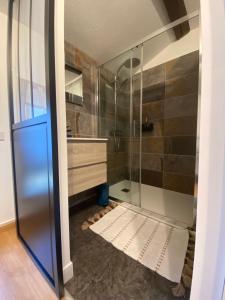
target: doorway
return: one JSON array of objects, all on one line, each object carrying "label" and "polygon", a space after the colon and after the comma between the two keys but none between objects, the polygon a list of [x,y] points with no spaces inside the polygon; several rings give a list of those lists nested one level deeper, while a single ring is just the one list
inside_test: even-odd
[{"label": "doorway", "polygon": [[16,213],[17,234],[26,249],[59,298],[63,295],[62,261],[61,248],[60,217],[58,178],[58,152],[55,86],[54,36],[54,0],[36,1],[15,0],[10,2],[9,11],[9,33],[8,38],[9,60],[9,86],[12,146]]}]

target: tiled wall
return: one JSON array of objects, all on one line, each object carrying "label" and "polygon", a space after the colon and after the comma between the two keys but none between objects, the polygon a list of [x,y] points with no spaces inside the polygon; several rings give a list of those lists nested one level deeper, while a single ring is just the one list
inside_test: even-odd
[{"label": "tiled wall", "polygon": [[[143,123],[147,117],[154,125],[153,132],[142,132],[142,183],[175,191],[190,194],[194,193],[196,143],[197,113],[198,87],[198,51],[189,54],[143,72]],[[117,97],[117,128],[120,132],[120,147],[116,152],[113,134],[115,127],[114,86],[114,75],[101,67],[100,80],[100,100],[99,121],[100,129],[99,136],[109,138],[108,147],[108,182],[112,184],[125,179],[129,179],[129,160],[130,106],[129,82],[121,83]],[[67,42],[65,44],[66,62],[81,70],[83,75],[84,105],[81,107],[67,102],[67,121],[71,127],[74,135],[84,137],[98,135],[98,124],[96,94],[97,70],[95,61]],[[136,75],[133,79],[134,93],[134,118],[137,124],[137,134],[139,120],[140,104],[140,75]],[[136,137],[131,144],[133,153],[132,164],[132,180],[138,180],[139,156],[139,145],[140,139]]]},{"label": "tiled wall", "polygon": [[[82,72],[83,84],[83,106],[75,105],[77,104],[66,103],[67,124],[71,127],[72,131],[72,135],[76,137],[96,137],[98,136],[97,93],[97,79],[98,81],[97,63],[93,59],[83,52],[69,43],[65,41],[65,62],[70,65]],[[97,188],[94,188],[70,197],[70,208],[81,203],[88,201],[92,199],[96,200],[98,193]]]},{"label": "tiled wall", "polygon": [[83,106],[75,105],[77,104],[66,103],[67,123],[71,127],[73,136],[80,137],[97,137],[97,104],[96,99],[97,77],[97,63],[91,58],[86,54],[71,44],[65,41],[65,60],[67,64],[71,65],[82,72],[83,78]]},{"label": "tiled wall", "polygon": [[[142,183],[175,191],[188,194],[194,194],[197,119],[198,93],[198,70],[199,64],[198,51],[196,51],[163,64],[143,72],[143,99],[142,114],[143,122],[147,119],[153,123],[153,130],[149,132],[142,132]],[[117,109],[118,116],[117,121],[117,127],[121,132],[121,145],[119,151],[115,153],[112,131],[114,128],[114,76],[108,72],[101,67],[100,93],[100,102],[101,106],[100,113],[101,136],[109,137],[108,158],[108,179],[110,184],[129,178],[129,150],[131,145],[132,157],[132,180],[139,181],[140,138],[138,138],[140,129],[140,74],[133,77],[134,99],[134,118],[136,122],[136,137],[132,139],[131,144],[129,139],[130,133],[130,93],[130,84],[129,80],[123,83],[121,83],[117,99],[118,102]]]},{"label": "tiled wall", "polygon": [[154,128],[152,132],[143,132],[142,147],[142,181],[143,183],[183,193],[190,194],[194,194],[195,170],[196,142],[197,118],[198,94],[198,70],[199,66],[198,51],[196,51],[168,62],[156,67],[143,72],[143,122],[147,117],[153,122]]}]

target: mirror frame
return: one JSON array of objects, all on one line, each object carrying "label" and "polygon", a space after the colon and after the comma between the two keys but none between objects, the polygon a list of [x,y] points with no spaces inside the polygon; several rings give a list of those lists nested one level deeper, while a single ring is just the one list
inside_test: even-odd
[{"label": "mirror frame", "polygon": [[[82,97],[77,95],[72,94],[68,92],[65,92],[65,99],[67,103],[75,104],[76,105],[83,106],[83,102],[84,100],[82,95]],[[78,69],[68,64],[65,64],[65,72],[68,71],[69,71],[76,74],[81,75],[82,75],[82,72]],[[82,93],[83,95],[83,91],[82,89]],[[83,87],[82,88],[83,90]]]}]

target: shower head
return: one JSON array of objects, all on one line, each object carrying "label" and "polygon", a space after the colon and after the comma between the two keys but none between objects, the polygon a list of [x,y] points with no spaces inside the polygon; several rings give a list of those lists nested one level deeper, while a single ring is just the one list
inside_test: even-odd
[{"label": "shower head", "polygon": [[135,68],[140,65],[140,59],[138,58],[131,58],[133,59],[128,59],[120,65],[118,69],[117,70],[116,74],[120,73],[119,72],[122,68],[124,66],[128,69],[132,68],[130,67]]},{"label": "shower head", "polygon": [[138,58],[131,58],[133,59],[128,59],[124,62],[124,66],[127,68],[135,67],[133,68],[135,68],[140,65],[140,59]]}]

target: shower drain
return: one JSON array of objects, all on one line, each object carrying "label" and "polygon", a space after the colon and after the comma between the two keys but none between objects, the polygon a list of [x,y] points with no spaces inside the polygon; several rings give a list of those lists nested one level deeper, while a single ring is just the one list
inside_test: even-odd
[{"label": "shower drain", "polygon": [[124,188],[120,191],[127,193],[130,192],[130,189]]}]

